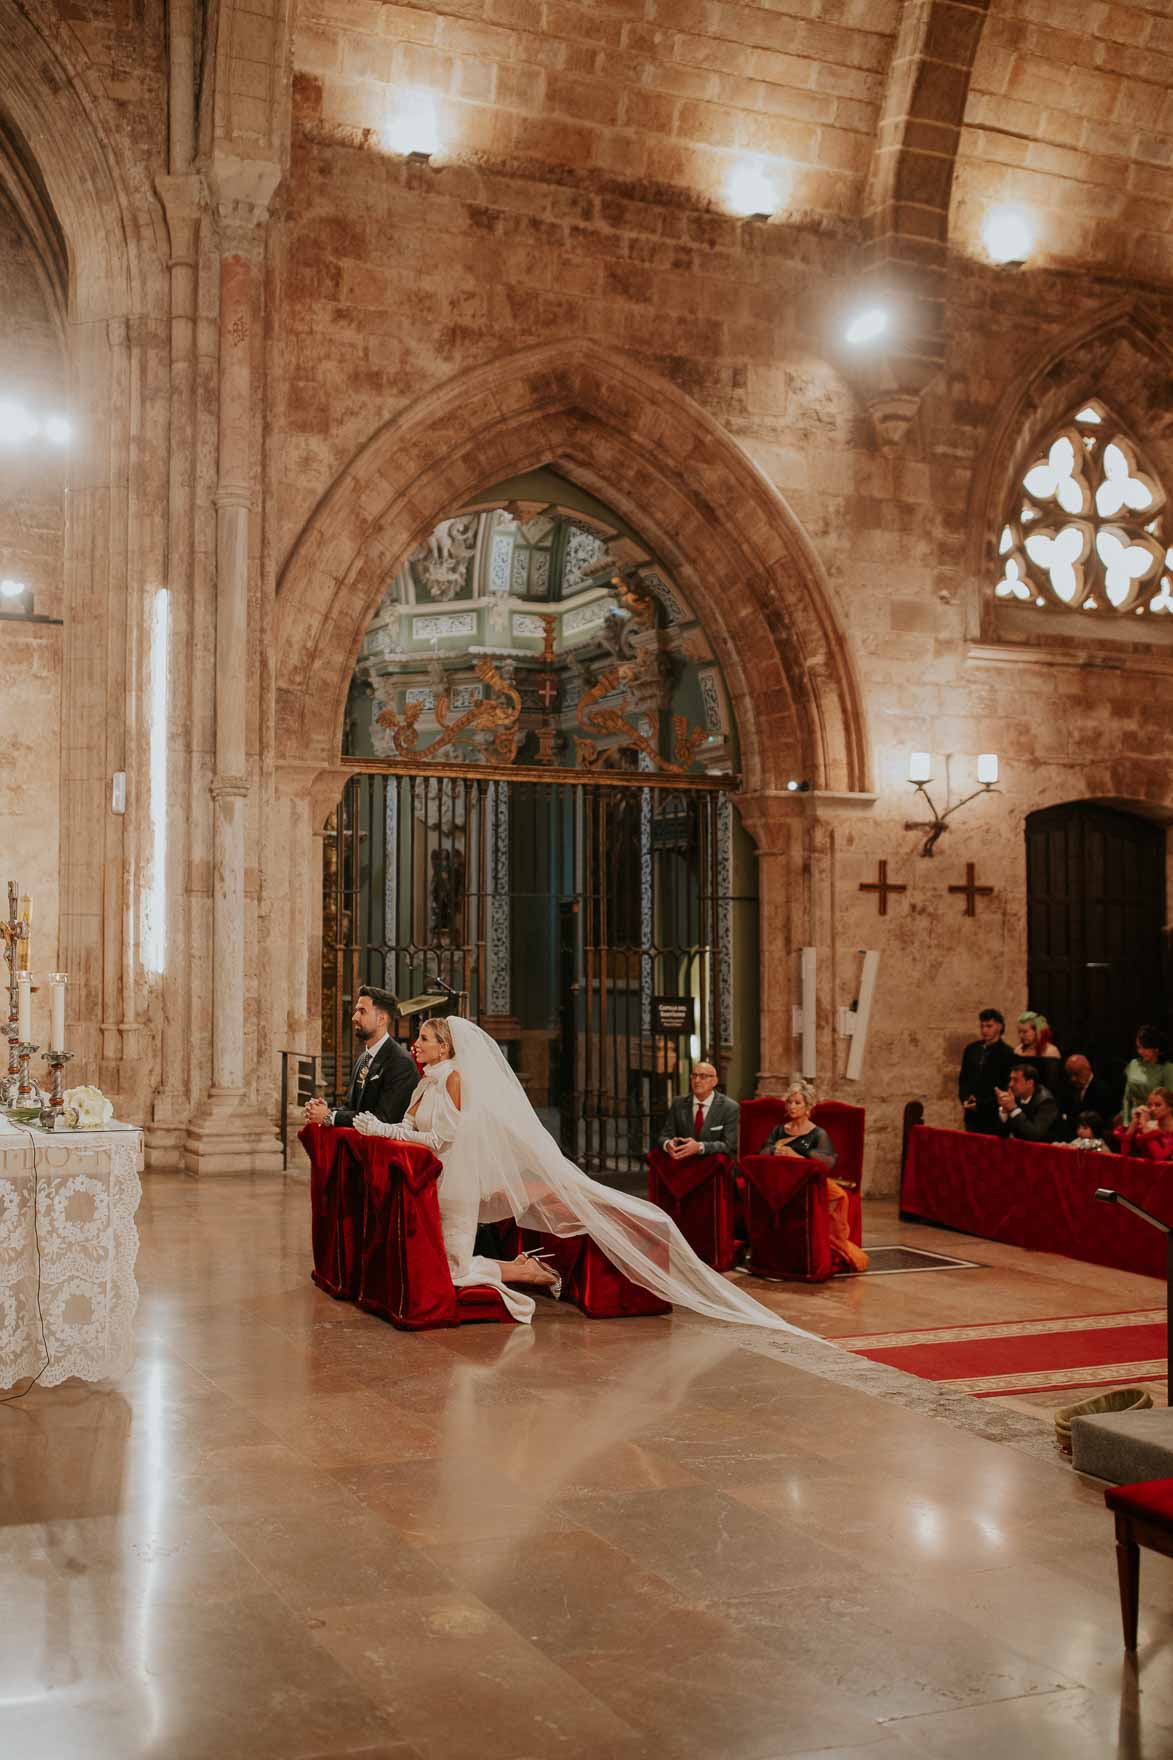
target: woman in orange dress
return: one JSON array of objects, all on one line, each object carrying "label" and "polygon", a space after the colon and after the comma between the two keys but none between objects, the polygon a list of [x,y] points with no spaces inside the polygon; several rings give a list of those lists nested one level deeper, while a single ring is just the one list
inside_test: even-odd
[{"label": "woman in orange dress", "polygon": [[831,1176],[837,1161],[837,1154],[828,1134],[810,1118],[810,1110],[815,1102],[815,1091],[809,1082],[796,1078],[783,1098],[787,1118],[771,1132],[760,1153],[808,1159],[822,1165],[828,1172],[827,1186],[832,1254],[851,1270],[867,1271],[869,1262],[868,1255],[848,1237],[848,1191]]}]

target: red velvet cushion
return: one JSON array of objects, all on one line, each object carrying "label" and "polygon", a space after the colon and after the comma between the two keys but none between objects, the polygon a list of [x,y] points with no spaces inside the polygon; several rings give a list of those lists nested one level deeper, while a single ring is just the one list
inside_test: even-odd
[{"label": "red velvet cushion", "polygon": [[1107,1488],[1104,1500],[1110,1509],[1142,1519],[1173,1525],[1173,1477]]}]

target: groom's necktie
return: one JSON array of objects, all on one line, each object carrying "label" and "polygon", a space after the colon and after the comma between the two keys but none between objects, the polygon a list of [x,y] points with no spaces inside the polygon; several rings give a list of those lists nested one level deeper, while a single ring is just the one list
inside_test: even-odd
[{"label": "groom's necktie", "polygon": [[371,1052],[365,1051],[355,1067],[352,1083],[352,1099],[356,1101],[362,1097],[371,1060]]},{"label": "groom's necktie", "polygon": [[699,1140],[702,1136],[704,1124],[704,1113],[703,1106],[698,1103],[695,1114],[694,1123],[694,1135]]}]

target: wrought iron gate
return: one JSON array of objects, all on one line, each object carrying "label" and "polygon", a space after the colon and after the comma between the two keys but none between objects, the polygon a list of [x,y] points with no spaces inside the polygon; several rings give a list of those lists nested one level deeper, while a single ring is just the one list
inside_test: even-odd
[{"label": "wrought iron gate", "polygon": [[[326,1082],[337,1093],[346,1080],[351,1054],[349,1018],[359,984],[371,981],[404,998],[427,989],[435,976],[469,996],[469,1013],[501,1042],[567,1154],[594,1172],[623,1174],[638,1168],[653,1126],[701,1054],[720,1061],[732,1035],[731,805],[727,793],[710,783],[640,776],[522,778],[465,771],[415,773],[371,767],[350,778],[326,841],[324,913],[323,1046]],[[655,1006],[664,997],[678,1004],[676,1013]]]}]

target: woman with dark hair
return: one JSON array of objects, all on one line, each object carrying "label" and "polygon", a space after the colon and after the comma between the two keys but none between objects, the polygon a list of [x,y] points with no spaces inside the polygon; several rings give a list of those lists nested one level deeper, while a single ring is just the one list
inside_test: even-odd
[{"label": "woman with dark hair", "polygon": [[1147,1104],[1141,1103],[1134,1106],[1131,1125],[1118,1133],[1121,1155],[1167,1162],[1173,1160],[1173,1091],[1163,1085],[1151,1089]]},{"label": "woman with dark hair", "polygon": [[1136,1030],[1136,1056],[1126,1065],[1123,1104],[1123,1123],[1126,1128],[1131,1125],[1134,1113],[1138,1106],[1147,1104],[1152,1093],[1157,1088],[1173,1088],[1173,1065],[1170,1061],[1167,1036],[1159,1027],[1143,1024]]}]

